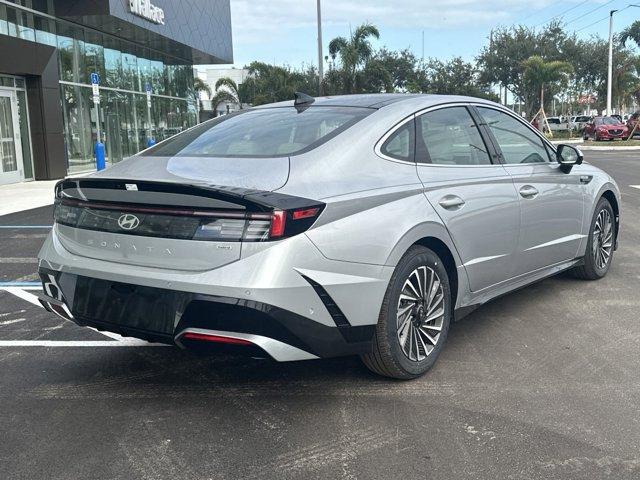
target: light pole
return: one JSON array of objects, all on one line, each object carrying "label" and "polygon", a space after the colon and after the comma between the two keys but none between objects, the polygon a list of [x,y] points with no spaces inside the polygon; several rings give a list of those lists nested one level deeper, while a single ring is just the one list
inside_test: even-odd
[{"label": "light pole", "polygon": [[613,15],[619,10],[610,10],[609,27],[609,40],[608,63],[608,70],[607,93],[607,99],[606,114],[607,116],[611,115],[612,111],[612,86],[613,54]]},{"label": "light pole", "polygon": [[[612,87],[613,65],[613,15],[619,10],[610,10],[609,33],[609,41],[608,64],[607,94],[607,100],[606,115],[608,116],[612,114]],[[632,7],[640,8],[640,5],[634,4],[630,4],[622,10]]]},{"label": "light pole", "polygon": [[322,96],[323,65],[322,37],[321,9],[321,0],[317,0],[317,26],[318,34],[317,32],[318,50],[318,83],[318,95]]}]

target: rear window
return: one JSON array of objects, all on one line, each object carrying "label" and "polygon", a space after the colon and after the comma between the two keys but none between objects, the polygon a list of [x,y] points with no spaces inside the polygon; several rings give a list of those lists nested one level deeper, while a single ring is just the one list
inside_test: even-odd
[{"label": "rear window", "polygon": [[212,120],[178,135],[142,153],[142,155],[163,156],[268,157],[286,156],[298,154],[313,149],[356,123],[374,111],[373,109],[353,107],[330,107],[316,106],[299,111],[292,107],[253,109]]}]

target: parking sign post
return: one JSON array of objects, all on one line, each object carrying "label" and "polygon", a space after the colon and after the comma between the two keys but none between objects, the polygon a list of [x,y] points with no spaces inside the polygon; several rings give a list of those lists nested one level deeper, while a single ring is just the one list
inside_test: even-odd
[{"label": "parking sign post", "polygon": [[102,170],[106,167],[105,150],[105,146],[101,140],[100,119],[99,104],[100,106],[99,75],[95,72],[90,73],[90,80],[92,87],[92,97],[96,114],[96,130],[97,134],[96,143],[94,147],[94,154],[96,161],[96,166],[97,170]]}]

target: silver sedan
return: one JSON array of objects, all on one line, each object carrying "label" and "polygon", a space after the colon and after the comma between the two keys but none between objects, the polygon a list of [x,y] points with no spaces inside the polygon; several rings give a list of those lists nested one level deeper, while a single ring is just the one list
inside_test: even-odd
[{"label": "silver sedan", "polygon": [[495,297],[566,270],[585,280],[605,277],[617,246],[620,194],[611,176],[584,162],[581,152],[569,145],[554,146],[515,113],[493,102],[468,97],[390,94],[313,98],[300,94],[293,101],[257,107],[203,123],[97,174],[62,180],[56,187],[55,226],[39,255],[47,309],[79,324],[182,347],[240,351],[286,361],[359,354],[370,369],[385,376],[407,379],[421,375],[432,366],[443,349],[451,323]]}]

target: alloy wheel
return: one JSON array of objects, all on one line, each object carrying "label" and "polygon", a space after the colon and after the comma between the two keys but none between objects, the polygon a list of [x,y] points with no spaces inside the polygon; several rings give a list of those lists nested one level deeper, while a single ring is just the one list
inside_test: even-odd
[{"label": "alloy wheel", "polygon": [[440,337],[443,326],[445,311],[444,289],[440,279],[434,270],[426,266],[419,266],[409,275],[402,288],[397,307],[397,337],[401,348],[406,357],[417,362],[424,360],[434,349]]},{"label": "alloy wheel", "polygon": [[598,214],[594,228],[592,245],[593,255],[597,268],[601,270],[605,268],[611,256],[613,248],[613,222],[610,212],[606,209],[602,209]]}]

